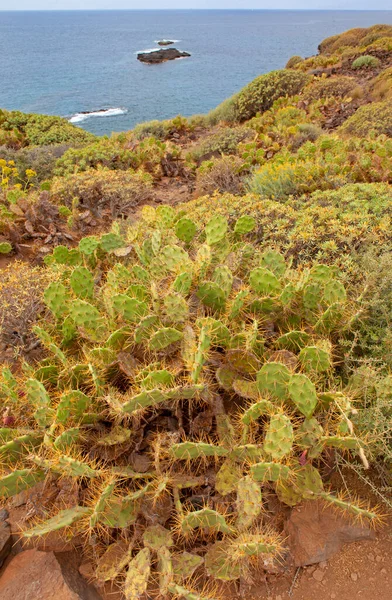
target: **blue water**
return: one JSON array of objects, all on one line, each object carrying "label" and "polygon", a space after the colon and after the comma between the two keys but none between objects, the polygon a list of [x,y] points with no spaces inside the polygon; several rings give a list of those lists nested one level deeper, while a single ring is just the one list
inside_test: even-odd
[{"label": "blue water", "polygon": [[[323,38],[354,27],[365,27],[378,23],[392,24],[392,11],[183,11],[78,11],[56,12],[0,12],[0,107],[70,117],[76,113],[109,108],[122,108],[127,113],[109,117],[92,117],[78,124],[97,135],[130,129],[138,122],[206,112],[258,75],[283,66],[292,54],[308,56],[316,53],[318,44]],[[180,40],[175,46],[191,53],[192,57],[153,66],[142,64],[136,59],[136,51],[157,47],[154,41],[162,38]]]}]

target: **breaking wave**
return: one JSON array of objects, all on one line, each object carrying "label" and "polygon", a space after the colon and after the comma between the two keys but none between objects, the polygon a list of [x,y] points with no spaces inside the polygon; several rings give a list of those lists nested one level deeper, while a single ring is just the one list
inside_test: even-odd
[{"label": "breaking wave", "polygon": [[90,118],[95,117],[112,117],[128,113],[127,109],[119,108],[110,108],[108,109],[104,109],[90,112],[88,111],[77,113],[70,118],[68,122],[74,123],[78,123]]}]

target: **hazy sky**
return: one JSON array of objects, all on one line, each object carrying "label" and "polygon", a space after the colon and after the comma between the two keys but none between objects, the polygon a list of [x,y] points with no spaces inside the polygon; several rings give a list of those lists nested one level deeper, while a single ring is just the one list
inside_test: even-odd
[{"label": "hazy sky", "polygon": [[184,0],[147,0],[140,2],[140,0],[13,0],[0,0],[0,10],[10,10],[81,9],[159,9],[212,8],[233,9],[237,8],[246,9],[351,9],[387,10],[392,8],[391,0],[375,0],[369,3],[369,0],[241,0]]}]

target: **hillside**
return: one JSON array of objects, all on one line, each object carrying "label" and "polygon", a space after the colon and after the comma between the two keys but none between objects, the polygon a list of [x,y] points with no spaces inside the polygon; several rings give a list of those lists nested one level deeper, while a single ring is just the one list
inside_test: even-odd
[{"label": "hillside", "polygon": [[[301,510],[327,515],[328,527],[349,528],[351,539],[371,539],[370,529],[381,528],[391,507],[392,297],[392,26],[378,25],[365,29],[354,29],[321,41],[316,57],[290,57],[285,69],[261,75],[208,114],[140,124],[134,130],[98,139],[60,118],[0,110],[0,355],[1,461],[0,496],[9,515],[17,554],[23,540],[42,549],[67,550],[76,562],[90,565],[86,577],[96,585],[79,598],[112,597],[133,600],[155,596],[196,600],[261,597],[260,580],[279,589],[281,577],[297,578],[299,570],[330,558],[299,558],[293,525]],[[3,594],[16,595],[5,576]],[[324,597],[314,588],[307,600]],[[387,537],[379,543],[387,554]],[[370,600],[371,589],[360,597]]]}]

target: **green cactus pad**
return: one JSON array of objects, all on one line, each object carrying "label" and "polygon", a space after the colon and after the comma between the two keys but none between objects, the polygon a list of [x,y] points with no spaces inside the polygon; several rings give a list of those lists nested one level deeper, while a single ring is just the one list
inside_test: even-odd
[{"label": "green cactus pad", "polygon": [[307,346],[301,350],[299,356],[299,360],[301,364],[305,371],[310,372],[314,371],[320,373],[327,371],[331,368],[331,360],[330,353],[323,349],[319,347],[315,346]]},{"label": "green cactus pad", "polygon": [[223,515],[216,511],[208,508],[203,508],[201,510],[190,512],[183,516],[180,523],[183,534],[189,533],[199,528],[211,530],[223,533],[232,533],[232,528],[227,524]]},{"label": "green cactus pad", "polygon": [[173,288],[174,292],[176,292],[186,296],[189,294],[192,284],[192,273],[188,271],[181,273],[176,277],[173,283]]},{"label": "green cactus pad", "polygon": [[224,309],[226,300],[226,295],[224,291],[217,283],[210,281],[206,281],[199,286],[197,293],[197,295],[203,303],[204,305],[213,310],[218,312]]},{"label": "green cactus pad", "polygon": [[173,544],[173,539],[170,531],[159,525],[151,525],[144,531],[143,536],[143,541],[144,545],[152,550],[157,552],[164,547],[171,547]]},{"label": "green cactus pad", "polygon": [[96,307],[83,300],[74,300],[70,308],[70,315],[75,322],[76,326],[87,331],[96,332],[103,324],[103,318]]},{"label": "green cactus pad", "polygon": [[146,316],[148,312],[148,307],[146,303],[130,297],[125,294],[117,294],[112,300],[112,304],[115,311],[119,314],[126,320],[132,322],[139,322],[142,318]]},{"label": "green cactus pad", "polygon": [[94,279],[92,274],[86,267],[79,266],[73,270],[70,279],[70,284],[73,291],[77,297],[83,300],[86,299],[92,299],[94,294]]},{"label": "green cactus pad", "polygon": [[0,478],[0,498],[8,498],[20,493],[21,492],[34,486],[45,478],[45,473],[42,471],[35,471],[28,469],[23,469],[19,470],[15,470],[11,473]]},{"label": "green cactus pad", "polygon": [[170,452],[176,459],[183,460],[187,460],[199,458],[226,456],[230,452],[226,448],[202,442],[184,442],[171,445]]},{"label": "green cactus pad", "polygon": [[210,246],[218,243],[225,237],[228,227],[227,219],[221,215],[216,215],[210,219],[205,228],[207,243]]},{"label": "green cactus pad", "polygon": [[176,272],[181,268],[182,270],[186,264],[189,263],[189,257],[186,251],[182,248],[176,245],[168,245],[161,249],[159,258],[162,265],[167,271]]},{"label": "green cactus pad", "polygon": [[226,359],[230,366],[235,370],[246,375],[255,375],[260,368],[260,362],[256,355],[250,351],[243,349],[237,348],[239,349],[232,349],[227,351],[226,355]]},{"label": "green cactus pad", "polygon": [[66,290],[65,286],[59,282],[51,282],[44,292],[44,299],[46,304],[56,318],[60,318],[64,316],[69,310],[69,295]]},{"label": "green cactus pad", "polygon": [[212,278],[215,283],[224,291],[226,298],[230,293],[232,288],[233,282],[233,276],[228,266],[224,265],[225,266],[220,266],[216,268],[213,274]]},{"label": "green cactus pad", "polygon": [[120,235],[113,233],[109,233],[101,236],[100,241],[100,246],[103,251],[108,253],[117,249],[122,248],[126,245],[123,239]]},{"label": "green cactus pad", "polygon": [[290,474],[290,468],[286,465],[278,463],[272,462],[261,462],[255,464],[251,466],[251,474],[252,478],[256,481],[263,482],[267,481],[276,482],[281,480],[285,481],[289,478]]},{"label": "green cactus pad", "polygon": [[282,400],[286,399],[288,395],[288,385],[290,380],[291,374],[287,366],[281,363],[273,362],[264,364],[257,375],[257,383],[261,393],[268,393]]},{"label": "green cactus pad", "polygon": [[82,238],[79,243],[79,249],[81,253],[87,256],[91,256],[95,252],[98,247],[100,243],[99,237],[95,236],[87,236],[89,237]]},{"label": "green cactus pad", "polygon": [[223,581],[230,581],[238,579],[241,574],[240,565],[230,560],[227,551],[227,541],[218,541],[209,548],[205,556],[205,565],[208,575]]},{"label": "green cactus pad", "polygon": [[287,267],[283,255],[276,251],[271,249],[264,252],[261,257],[261,266],[267,269],[271,272],[278,278],[284,275]]},{"label": "green cactus pad", "polygon": [[312,417],[314,411],[317,405],[317,395],[315,386],[307,376],[302,374],[295,374],[291,376],[288,386],[289,394],[291,399],[303,415],[308,418]]},{"label": "green cactus pad", "polygon": [[157,351],[162,350],[166,348],[170,345],[182,339],[183,333],[175,329],[170,327],[166,327],[160,329],[153,334],[150,339],[148,343],[150,350]]},{"label": "green cactus pad", "polygon": [[256,400],[260,395],[258,386],[256,382],[243,379],[235,379],[232,385],[235,392],[240,396],[247,399]]},{"label": "green cactus pad", "polygon": [[124,586],[124,593],[126,600],[139,600],[144,594],[146,592],[151,569],[151,553],[149,548],[144,548],[138,552],[138,554],[129,562],[127,574]]},{"label": "green cactus pad", "polygon": [[188,304],[185,300],[180,294],[172,293],[165,296],[164,301],[164,310],[167,318],[170,322],[175,323],[184,323],[188,316]]},{"label": "green cactus pad", "polygon": [[308,343],[311,338],[309,334],[303,331],[297,330],[292,330],[280,336],[275,342],[275,346],[278,348],[287,349],[287,350],[295,352],[304,347]]},{"label": "green cactus pad", "polygon": [[256,225],[256,221],[253,216],[247,215],[242,215],[236,222],[234,228],[234,233],[238,235],[245,235],[251,232],[255,229]]},{"label": "green cactus pad", "polygon": [[186,243],[190,243],[193,239],[196,234],[197,228],[194,222],[188,218],[184,217],[178,220],[175,226],[175,232],[177,237],[182,241]]},{"label": "green cactus pad", "polygon": [[270,422],[266,430],[266,433],[264,441],[264,451],[275,460],[279,460],[290,453],[292,449],[294,439],[293,428],[290,420],[285,414],[276,414],[271,417]]},{"label": "green cactus pad", "polygon": [[183,553],[174,555],[172,560],[173,566],[173,572],[176,579],[183,580],[190,578],[194,573],[204,562],[203,557],[185,551]]},{"label": "green cactus pad", "polygon": [[331,305],[335,303],[345,303],[347,298],[346,291],[343,285],[340,281],[334,280],[330,280],[332,281],[327,282],[324,288],[323,300],[327,305]]},{"label": "green cactus pad", "polygon": [[229,459],[223,463],[216,475],[215,488],[217,492],[223,496],[225,496],[235,491],[237,488],[238,483],[241,477],[241,471],[238,465],[234,462]]},{"label": "green cactus pad", "polygon": [[38,524],[38,525],[23,532],[23,537],[30,538],[45,535],[58,530],[72,525],[81,519],[82,519],[91,513],[91,509],[80,506],[76,506],[72,508],[63,510],[53,517],[48,520]]},{"label": "green cactus pad", "polygon": [[238,482],[237,493],[237,507],[238,517],[236,523],[236,527],[240,530],[249,528],[260,514],[262,506],[262,496],[260,486],[248,476],[247,476]]},{"label": "green cactus pad", "polygon": [[219,367],[215,374],[217,381],[220,387],[221,387],[227,391],[231,391],[233,388],[233,384],[236,379],[238,375],[234,370],[229,367]]},{"label": "green cactus pad", "polygon": [[249,425],[264,415],[272,414],[274,407],[273,403],[268,400],[263,399],[251,405],[241,416],[241,420],[245,425]]},{"label": "green cactus pad", "polygon": [[250,286],[256,293],[262,296],[275,295],[279,294],[281,291],[281,284],[279,280],[269,269],[262,267],[258,267],[250,272],[249,280]]}]

